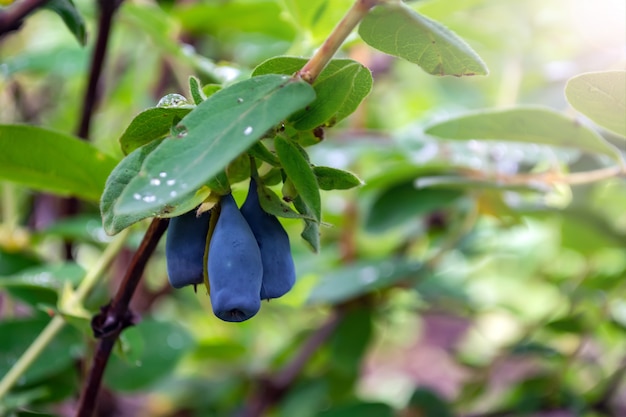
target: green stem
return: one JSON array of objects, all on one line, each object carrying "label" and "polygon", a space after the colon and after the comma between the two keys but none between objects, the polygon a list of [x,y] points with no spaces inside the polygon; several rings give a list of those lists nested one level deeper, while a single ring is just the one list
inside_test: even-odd
[{"label": "green stem", "polygon": [[[31,365],[65,325],[65,320],[61,314],[57,314],[44,329],[22,355],[0,382],[0,398],[3,398],[18,380]],[[64,309],[71,309],[81,305],[83,301],[96,283],[99,277],[103,274],[119,251],[121,250],[128,234],[128,230],[124,230],[106,249],[95,265],[87,273],[77,289],[64,307]]]},{"label": "green stem", "polygon": [[324,68],[336,53],[340,47],[360,21],[366,16],[370,9],[381,2],[381,0],[356,0],[343,18],[337,25],[322,45],[313,56],[297,74],[305,81],[312,84]]}]

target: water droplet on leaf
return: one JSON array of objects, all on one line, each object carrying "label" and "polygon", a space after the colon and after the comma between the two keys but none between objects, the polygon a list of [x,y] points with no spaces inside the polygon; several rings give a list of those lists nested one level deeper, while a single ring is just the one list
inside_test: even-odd
[{"label": "water droplet on leaf", "polygon": [[178,107],[189,104],[186,98],[180,94],[172,93],[174,94],[169,94],[161,98],[157,104],[157,107],[163,108],[167,108]]}]

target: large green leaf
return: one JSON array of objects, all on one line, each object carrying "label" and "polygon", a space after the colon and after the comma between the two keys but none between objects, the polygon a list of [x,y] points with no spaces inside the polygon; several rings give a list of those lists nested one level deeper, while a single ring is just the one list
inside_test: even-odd
[{"label": "large green leaf", "polygon": [[487,110],[454,118],[428,127],[425,132],[430,135],[436,136],[444,139],[465,140],[492,140],[524,142],[574,148],[593,153],[609,155],[617,160],[621,159],[619,151],[607,142],[596,132],[557,112],[546,108],[515,108],[504,110]]},{"label": "large green leaf", "polygon": [[371,46],[383,52],[403,58],[418,65],[430,74],[437,75],[469,76],[474,75],[484,75],[488,72],[486,66],[477,54],[460,38],[451,31],[439,23],[423,16],[399,2],[381,4],[371,10],[361,23],[359,27],[359,34],[363,40]]},{"label": "large green leaf", "polygon": [[626,71],[608,71],[582,74],[570,79],[566,85],[565,92],[567,99],[574,108],[601,126],[626,138]]},{"label": "large green leaf", "polygon": [[311,102],[315,97],[312,87],[305,82],[279,75],[266,75],[239,82],[217,92],[192,110],[177,126],[180,133],[175,137],[168,137],[152,152],[146,157],[138,174],[126,185],[113,209],[115,214],[142,218],[151,216],[162,211],[165,206],[176,204],[189,197],[210,179],[226,168],[231,161],[244,152],[274,126],[294,112]]},{"label": "large green leaf", "polygon": [[[313,84],[316,94],[316,100],[304,109],[291,116],[290,120],[298,130],[309,130],[323,124],[332,125],[343,119],[354,112],[363,99],[369,94],[372,86],[372,77],[370,71],[360,63],[349,59],[337,59],[330,61]],[[285,74],[293,74],[304,66],[307,60],[302,58],[290,57],[276,57],[268,60],[259,65],[253,72],[253,76],[272,73]]]},{"label": "large green leaf", "polygon": [[146,110],[140,113],[135,117],[119,139],[122,150],[126,155],[143,145],[153,140],[167,136],[170,132],[170,129],[175,122],[181,119],[191,111],[191,107],[179,108],[181,107],[154,107]]},{"label": "large green leaf", "polygon": [[107,176],[115,166],[116,162],[113,158],[101,152],[91,145],[72,136],[51,130],[33,126],[19,125],[0,125],[0,179],[16,182],[37,190],[63,195],[72,195],[88,200],[97,201],[102,193]]}]

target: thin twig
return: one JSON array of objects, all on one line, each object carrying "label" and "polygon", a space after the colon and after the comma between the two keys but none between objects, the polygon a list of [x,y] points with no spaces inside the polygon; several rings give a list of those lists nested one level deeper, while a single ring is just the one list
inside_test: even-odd
[{"label": "thin twig", "polygon": [[98,100],[98,87],[104,66],[111,29],[114,14],[121,4],[122,0],[98,0],[100,12],[97,37],[91,61],[89,79],[83,100],[81,117],[79,126],[77,130],[77,135],[83,139],[88,140],[90,131],[91,122],[93,118],[93,114]]},{"label": "thin twig", "polygon": [[0,38],[6,33],[19,29],[23,21],[23,19],[36,10],[44,5],[49,0],[25,0],[18,2],[5,11],[0,12]]},{"label": "thin twig", "polygon": [[123,329],[133,324],[133,317],[129,309],[129,304],[140,280],[146,265],[168,225],[168,219],[155,218],[150,225],[137,251],[134,256],[115,297],[110,304],[102,308],[100,313],[92,321],[92,328],[96,337],[100,338],[92,365],[82,392],[76,417],[90,417],[94,410],[103,374],[112,350],[119,335]]},{"label": "thin twig", "polygon": [[280,401],[316,351],[331,337],[344,316],[344,310],[340,308],[336,308],[334,312],[307,340],[290,363],[272,377],[265,378],[258,382],[258,391],[250,399],[240,417],[258,417],[263,416],[265,411],[270,407]]},{"label": "thin twig", "polygon": [[327,64],[334,56],[340,47],[360,21],[365,17],[371,8],[380,3],[380,0],[356,0],[355,2],[346,14],[333,30],[326,40],[313,56],[297,74],[305,81],[312,84]]}]

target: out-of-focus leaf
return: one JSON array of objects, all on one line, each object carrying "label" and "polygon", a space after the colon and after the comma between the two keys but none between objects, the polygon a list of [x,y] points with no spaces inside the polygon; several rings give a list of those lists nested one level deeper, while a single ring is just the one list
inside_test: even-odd
[{"label": "out-of-focus leaf", "polygon": [[360,402],[344,405],[336,406],[328,410],[318,413],[316,417],[353,417],[357,416],[362,417],[394,417],[395,415],[393,408],[386,404],[382,403],[375,403]]},{"label": "out-of-focus leaf", "polygon": [[443,139],[460,140],[494,140],[524,142],[574,148],[593,153],[608,155],[619,161],[621,157],[619,151],[607,142],[596,132],[561,114],[547,108],[516,108],[505,110],[488,110],[462,116],[438,123],[427,128],[426,133]]},{"label": "out-of-focus leaf", "polygon": [[307,301],[310,304],[336,304],[392,285],[403,279],[414,279],[421,269],[421,264],[415,262],[399,259],[389,259],[378,261],[363,261],[331,272],[325,275],[313,289]]},{"label": "out-of-focus leaf", "polygon": [[574,108],[601,126],[626,138],[626,71],[607,71],[582,74],[571,78],[566,85],[565,92],[568,101]]},{"label": "out-of-focus leaf", "polygon": [[76,8],[72,0],[49,0],[44,5],[44,7],[51,10],[60,16],[69,30],[75,37],[81,45],[86,45],[86,26],[83,18]]},{"label": "out-of-focus leaf", "polygon": [[408,405],[410,415],[417,415],[423,417],[454,417],[454,415],[449,404],[439,395],[430,389],[424,388],[418,388],[413,392]]},{"label": "out-of-focus leaf", "polygon": [[246,150],[279,122],[314,99],[314,90],[306,83],[278,75],[266,75],[239,82],[219,91],[200,104],[179,123],[180,135],[167,138],[145,158],[138,174],[127,183],[113,208],[114,214],[141,218],[149,217],[169,206],[174,206],[188,199],[205,183],[225,168],[229,163]]},{"label": "out-of-focus leaf", "polygon": [[447,208],[463,195],[462,191],[454,189],[443,189],[433,188],[417,189],[413,182],[396,184],[385,190],[377,196],[369,210],[365,222],[366,229],[372,232],[383,232],[391,228],[399,226],[416,217],[433,211]]},{"label": "out-of-focus leaf", "polygon": [[312,168],[315,175],[320,189],[325,190],[344,190],[356,187],[362,185],[362,181],[352,173],[339,169],[328,167],[316,166]]},{"label": "out-of-focus leaf", "polygon": [[364,41],[371,46],[383,52],[403,58],[418,65],[427,72],[434,75],[450,75],[457,76],[486,75],[488,71],[484,63],[468,44],[441,24],[425,17],[399,2],[381,3],[368,13],[359,26],[359,34]]},{"label": "out-of-focus leaf", "polygon": [[39,127],[23,125],[0,125],[0,179],[16,182],[36,190],[45,191],[61,195],[71,195],[93,201],[98,201],[103,190],[106,179],[117,163],[113,158],[101,152],[91,145],[70,135]]},{"label": "out-of-focus leaf", "polygon": [[11,76],[17,73],[41,73],[47,76],[60,75],[67,77],[77,76],[84,73],[87,65],[89,55],[87,50],[76,46],[70,47],[64,46],[60,46],[55,48],[47,48],[39,50],[25,51],[16,56],[12,57],[3,58],[3,73],[7,76]]},{"label": "out-of-focus leaf", "polygon": [[361,361],[367,349],[372,333],[372,313],[370,309],[366,308],[356,308],[345,314],[330,340],[329,345],[331,352],[331,359],[333,370],[339,371],[346,374],[356,376],[360,369]]},{"label": "out-of-focus leaf", "polygon": [[[193,345],[193,339],[184,329],[177,324],[168,322],[162,322],[151,320],[145,320],[138,324],[135,329],[136,333],[139,338],[133,337],[133,340],[140,340],[145,348],[139,350],[138,355],[132,354],[132,363],[117,356],[112,356],[106,368],[104,379],[108,386],[119,391],[136,391],[152,385],[170,374],[172,370],[179,360]],[[132,346],[126,348],[133,350]],[[132,339],[127,342],[132,343]]]},{"label": "out-of-focus leaf", "polygon": [[[46,347],[21,377],[18,385],[28,385],[33,384],[60,372],[68,367],[72,367],[74,362],[82,353],[83,347],[81,335],[73,328],[66,326]],[[30,344],[42,331],[49,321],[45,319],[20,319],[16,320],[5,320],[0,323],[0,333],[6,337],[0,337],[0,375],[5,375]]]},{"label": "out-of-focus leaf", "polygon": [[111,238],[106,235],[102,225],[102,220],[100,216],[93,214],[85,214],[67,218],[61,219],[42,230],[37,233],[37,236],[44,237],[53,236],[73,241],[103,243],[108,242]]},{"label": "out-of-focus leaf", "polygon": [[181,119],[191,111],[191,107],[154,107],[146,110],[140,113],[135,117],[119,139],[122,150],[125,154],[129,154],[136,149],[154,140],[162,138],[168,135],[173,124],[177,121]]}]

